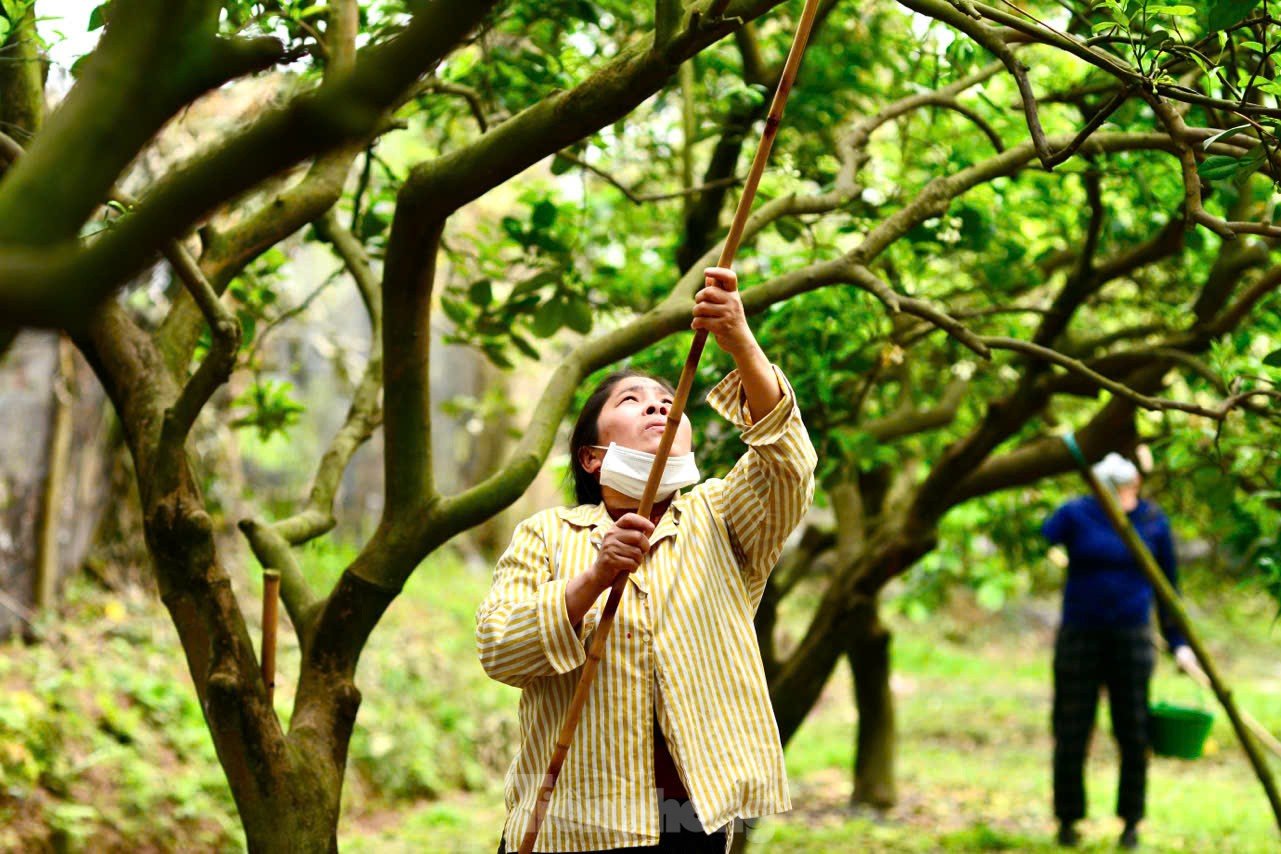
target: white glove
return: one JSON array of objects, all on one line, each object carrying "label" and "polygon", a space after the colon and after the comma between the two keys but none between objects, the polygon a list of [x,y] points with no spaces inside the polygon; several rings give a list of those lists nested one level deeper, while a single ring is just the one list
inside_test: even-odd
[{"label": "white glove", "polygon": [[1182,644],[1174,650],[1174,658],[1177,665],[1184,672],[1190,674],[1200,670],[1199,664],[1195,655],[1189,646],[1185,644]]}]

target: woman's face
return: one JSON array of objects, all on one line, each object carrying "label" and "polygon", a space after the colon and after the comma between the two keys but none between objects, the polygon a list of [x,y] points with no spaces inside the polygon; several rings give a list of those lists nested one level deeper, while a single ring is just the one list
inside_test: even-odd
[{"label": "woman's face", "polygon": [[[612,442],[624,447],[649,453],[656,453],[673,400],[672,393],[656,381],[645,377],[625,377],[614,385],[597,419],[598,436],[596,444],[606,447]],[[688,454],[692,449],[692,427],[688,418],[683,413],[671,449],[671,455]],[[586,471],[594,474],[599,470],[605,451],[583,448],[583,466]]]},{"label": "woman's face", "polygon": [[1133,511],[1138,506],[1141,489],[1141,480],[1136,478],[1132,483],[1118,485],[1116,489],[1119,505],[1127,512]]}]

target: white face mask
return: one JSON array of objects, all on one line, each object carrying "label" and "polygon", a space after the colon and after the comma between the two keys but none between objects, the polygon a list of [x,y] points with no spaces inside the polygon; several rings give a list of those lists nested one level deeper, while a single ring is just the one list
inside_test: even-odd
[{"label": "white face mask", "polygon": [[[607,448],[600,446],[588,446],[606,451],[599,473],[601,485],[609,487],[635,499],[642,497],[655,458],[654,454],[627,448],[612,442]],[[669,456],[656,495],[656,501],[663,501],[677,490],[698,483],[700,477],[692,452],[684,455]]]}]

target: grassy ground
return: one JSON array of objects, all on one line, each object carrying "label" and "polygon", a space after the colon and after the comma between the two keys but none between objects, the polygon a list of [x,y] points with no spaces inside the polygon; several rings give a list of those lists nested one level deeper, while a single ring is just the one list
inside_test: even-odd
[{"label": "grassy ground", "polygon": [[[240,850],[234,814],[163,610],[149,596],[107,594],[77,584],[46,645],[0,647],[0,850]],[[763,822],[753,831],[754,850],[771,852],[1047,850],[1053,830],[1049,814],[1049,660],[1051,603],[1034,601],[993,616],[962,602],[928,623],[895,622],[894,653],[899,720],[899,806],[882,815],[848,808],[854,720],[849,673],[843,665],[787,752],[795,811]],[[486,679],[472,652],[472,613],[488,582],[486,570],[443,561],[423,567],[391,609],[362,660],[359,680],[365,695],[345,789],[342,849],[353,852],[492,852],[502,821],[500,779],[513,750],[516,691]],[[1145,847],[1152,851],[1276,851],[1278,836],[1264,797],[1221,713],[1203,759],[1193,762],[1157,758],[1152,765]],[[1235,685],[1240,702],[1274,732],[1281,732],[1281,629],[1273,630],[1268,603],[1240,594],[1212,600],[1207,593],[1196,613],[1213,650]],[[1120,827],[1110,815],[1117,771],[1103,706],[1088,776],[1092,817],[1082,825],[1087,850],[1111,850]],[[1213,705],[1163,661],[1153,688],[1158,698]],[[287,717],[297,649],[284,632],[277,707]],[[332,574],[345,555],[316,549],[306,562],[319,577]]]},{"label": "grassy ground", "polygon": [[[821,703],[788,748],[788,763],[796,809],[790,815],[765,820],[752,832],[754,850],[774,852],[1051,850],[1054,827],[1050,814],[1049,657],[1053,603],[1037,602],[994,615],[962,603],[927,624],[895,624],[895,692],[899,702],[899,806],[883,814],[849,808],[854,715],[850,674],[843,664],[826,689]],[[1142,830],[1146,851],[1276,852],[1278,834],[1262,790],[1247,765],[1225,717],[1219,713],[1204,758],[1193,762],[1155,757],[1149,776],[1149,819]],[[373,822],[356,814],[346,827],[344,850],[367,852],[435,850],[461,853],[492,851],[502,819],[500,791],[491,787],[377,815]],[[1239,592],[1198,610],[1203,632],[1225,671],[1232,676],[1239,701],[1274,732],[1281,732],[1281,629],[1273,630],[1271,604]],[[1112,814],[1118,755],[1107,731],[1106,703],[1101,704],[1088,781],[1091,818],[1081,824],[1085,850],[1113,850],[1120,826]],[[1154,698],[1214,707],[1214,697],[1202,695],[1163,660],[1153,686]],[[443,635],[470,632],[470,613],[459,612]]]}]

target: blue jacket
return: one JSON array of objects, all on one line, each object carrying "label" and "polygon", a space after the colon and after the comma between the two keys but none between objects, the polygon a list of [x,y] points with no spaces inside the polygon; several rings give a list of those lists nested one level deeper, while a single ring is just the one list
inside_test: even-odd
[{"label": "blue jacket", "polygon": [[[1120,536],[1113,528],[1096,498],[1089,496],[1072,500],[1059,507],[1043,525],[1042,533],[1050,543],[1065,545],[1069,556],[1068,577],[1064,593],[1062,624],[1086,628],[1133,628],[1148,624],[1154,597],[1153,590]],[[1177,570],[1173,539],[1168,518],[1155,504],[1141,499],[1137,507],[1127,515],[1171,583],[1177,590]],[[1172,650],[1186,642],[1163,609],[1160,613],[1162,630]]]}]

